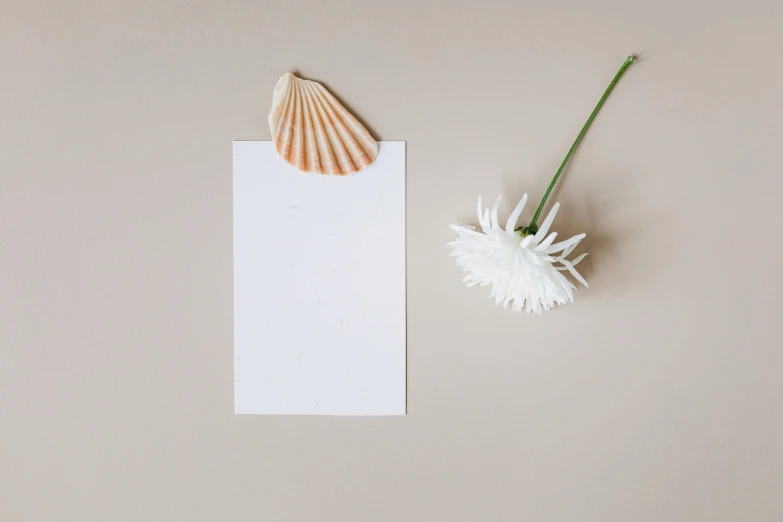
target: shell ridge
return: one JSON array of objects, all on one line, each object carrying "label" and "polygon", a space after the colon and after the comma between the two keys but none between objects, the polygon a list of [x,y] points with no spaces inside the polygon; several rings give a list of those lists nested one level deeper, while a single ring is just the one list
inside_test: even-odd
[{"label": "shell ridge", "polygon": [[302,160],[303,150],[303,144],[302,140],[303,136],[302,127],[303,123],[302,114],[302,95],[300,82],[296,82],[296,93],[297,101],[295,106],[294,125],[292,125],[293,135],[293,141],[292,145],[294,165],[300,170],[304,170],[305,165]]},{"label": "shell ridge", "polygon": [[330,94],[327,98],[324,93],[329,94],[322,86],[318,91],[317,95],[322,101],[326,112],[332,125],[332,129],[337,138],[333,140],[339,147],[339,153],[337,159],[338,164],[341,168],[348,163],[350,163],[349,170],[355,171],[360,168],[352,159],[348,149],[349,143],[344,142],[346,137],[353,141],[353,137],[345,130],[345,126],[330,101],[337,102]]},{"label": "shell ridge", "polygon": [[300,170],[325,174],[347,174],[361,170],[373,162],[377,156],[377,144],[365,127],[319,82],[298,78],[291,73],[286,73],[278,81],[274,89],[273,105],[268,117],[270,127],[277,152],[286,161]]},{"label": "shell ridge", "polygon": [[[308,100],[309,96],[303,96],[303,111],[305,123],[304,127],[305,133],[305,162],[307,166],[307,172],[317,172],[321,170],[320,160],[318,152],[317,141],[316,135],[317,131],[313,121],[311,104]],[[304,92],[309,95],[310,91],[310,85],[304,81],[302,87]]]},{"label": "shell ridge", "polygon": [[290,75],[286,93],[286,102],[285,112],[278,115],[280,119],[276,131],[273,131],[273,138],[275,141],[276,149],[281,157],[290,163],[291,154],[291,150],[293,139],[294,122],[296,106],[296,90],[295,86],[296,78],[292,75]]},{"label": "shell ridge", "polygon": [[[354,151],[362,162],[360,167],[351,157],[351,161],[358,170],[365,167],[374,161],[375,156],[370,154],[368,149],[377,150],[376,142],[360,122],[349,112],[344,107],[340,102],[321,86],[323,92],[331,98],[332,103],[330,107],[334,117],[339,125],[336,125],[336,130],[341,133],[343,137],[351,141],[345,145],[354,145]],[[366,148],[362,145],[369,145]]]},{"label": "shell ridge", "polygon": [[317,143],[322,147],[321,154],[321,172],[326,172],[329,165],[335,164],[335,159],[334,152],[326,136],[326,127],[323,115],[320,101],[313,91],[315,90],[310,86],[310,90],[313,94],[313,102],[312,106],[313,110],[313,118],[318,126],[318,132],[316,136]]},{"label": "shell ridge", "polygon": [[[377,144],[375,140],[361,122],[350,112],[333,96],[324,89],[327,95],[332,99],[334,108],[339,110],[334,111],[359,148],[358,152],[365,154],[370,157],[369,150],[377,151]],[[374,156],[369,160],[368,164],[374,160]],[[362,145],[367,145],[366,149]]]},{"label": "shell ridge", "polygon": [[290,92],[291,74],[287,73],[280,78],[275,86],[273,97],[273,108],[268,118],[269,124],[274,137],[279,133],[280,125],[279,118],[284,115],[290,101]]},{"label": "shell ridge", "polygon": [[281,125],[279,125],[275,136],[276,140],[276,148],[279,154],[285,159],[290,162],[291,154],[291,148],[293,144],[293,140],[294,122],[296,106],[296,78],[291,76],[287,87],[285,112],[282,116]]},{"label": "shell ridge", "polygon": [[338,139],[334,139],[335,124],[328,108],[328,99],[321,96],[320,90],[316,88],[315,96],[324,117],[324,121],[329,124],[324,125],[324,140],[330,151],[331,151],[330,164],[326,166],[328,173],[337,173],[341,172],[341,168],[340,155],[346,152]]}]

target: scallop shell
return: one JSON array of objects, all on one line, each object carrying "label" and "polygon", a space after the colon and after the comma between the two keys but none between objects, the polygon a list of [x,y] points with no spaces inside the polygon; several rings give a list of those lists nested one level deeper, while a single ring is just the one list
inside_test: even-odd
[{"label": "scallop shell", "polygon": [[268,119],[275,147],[280,156],[295,167],[306,172],[343,175],[359,171],[372,163],[377,155],[377,143],[362,124],[349,112],[318,82],[298,78],[291,73],[285,73],[275,85],[272,109]]}]

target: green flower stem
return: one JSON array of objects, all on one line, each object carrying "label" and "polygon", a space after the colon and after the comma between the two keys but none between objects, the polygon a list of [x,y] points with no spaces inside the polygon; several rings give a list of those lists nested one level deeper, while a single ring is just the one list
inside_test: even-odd
[{"label": "green flower stem", "polygon": [[636,57],[632,55],[628,57],[615,76],[604,93],[574,142],[556,173],[537,209],[529,225],[522,230],[528,234],[534,234],[538,231],[537,223],[544,206],[558,179],[575,150],[610,94],[628,67],[636,61]]}]

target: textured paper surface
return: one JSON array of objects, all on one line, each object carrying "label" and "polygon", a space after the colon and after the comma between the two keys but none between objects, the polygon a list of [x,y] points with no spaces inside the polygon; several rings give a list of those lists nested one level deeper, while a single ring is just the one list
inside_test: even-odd
[{"label": "textured paper surface", "polygon": [[384,415],[404,415],[406,395],[405,237],[405,142],[380,142],[377,161],[357,174],[342,177],[303,173],[279,158],[271,142],[234,142],[234,266],[235,412],[245,414]]}]

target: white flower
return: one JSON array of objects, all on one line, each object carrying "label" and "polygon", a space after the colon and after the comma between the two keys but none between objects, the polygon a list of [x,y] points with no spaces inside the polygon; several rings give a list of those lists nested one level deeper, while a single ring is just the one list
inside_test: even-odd
[{"label": "white flower", "polygon": [[512,310],[517,311],[524,309],[529,313],[537,313],[552,308],[556,303],[561,305],[573,301],[573,291],[577,288],[560,272],[566,270],[587,287],[587,281],[573,268],[588,254],[583,254],[571,261],[565,259],[587,234],[580,234],[561,242],[552,244],[557,235],[554,231],[544,239],[558,211],[559,203],[555,204],[537,232],[533,236],[515,231],[517,221],[527,201],[526,193],[508,219],[505,230],[498,225],[498,214],[501,198],[497,198],[491,210],[482,208],[482,201],[480,195],[478,201],[478,216],[481,232],[470,226],[451,226],[458,234],[456,239],[447,244],[453,249],[451,255],[457,257],[457,264],[463,266],[468,275],[462,280],[470,287],[477,285],[492,285],[491,296],[505,307],[513,300]]}]

